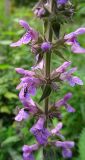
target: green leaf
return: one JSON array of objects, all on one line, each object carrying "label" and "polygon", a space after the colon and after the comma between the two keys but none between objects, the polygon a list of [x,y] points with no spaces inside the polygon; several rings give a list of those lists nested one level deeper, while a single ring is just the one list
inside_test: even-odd
[{"label": "green leaf", "polygon": [[3,45],[10,45],[12,41],[8,40],[2,40],[1,42],[0,40],[0,44]]},{"label": "green leaf", "polygon": [[15,143],[19,141],[20,140],[18,136],[11,136],[13,137],[8,137],[7,139],[3,141],[1,145],[2,147],[7,145]]},{"label": "green leaf", "polygon": [[43,159],[43,152],[42,148],[40,149],[39,150],[36,156],[36,159],[38,160],[42,159],[41,160]]},{"label": "green leaf", "polygon": [[8,151],[9,153],[12,158],[12,160],[21,160],[22,159],[21,155],[18,154],[18,152],[10,148],[9,149]]},{"label": "green leaf", "polygon": [[64,60],[67,61],[65,57],[63,56],[61,52],[56,50],[55,53],[55,54]]},{"label": "green leaf", "polygon": [[8,64],[0,64],[0,70],[3,70],[11,68],[12,66]]},{"label": "green leaf", "polygon": [[43,93],[39,101],[40,102],[49,96],[51,92],[51,86],[47,84],[44,89]]},{"label": "green leaf", "polygon": [[9,99],[15,98],[16,100],[17,96],[17,95],[11,92],[6,92],[4,96]]},{"label": "green leaf", "polygon": [[55,34],[57,38],[59,38],[60,30],[60,24],[56,22],[52,24],[52,27]]},{"label": "green leaf", "polygon": [[81,160],[85,160],[85,127],[82,131],[81,136],[80,134],[79,147],[80,159]]}]

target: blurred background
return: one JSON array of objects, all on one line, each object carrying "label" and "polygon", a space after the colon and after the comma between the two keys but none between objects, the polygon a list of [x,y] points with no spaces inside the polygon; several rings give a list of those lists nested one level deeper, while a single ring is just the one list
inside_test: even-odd
[{"label": "blurred background", "polygon": [[[34,140],[33,136],[29,133],[29,129],[33,123],[33,119],[29,120],[28,122],[19,124],[14,121],[14,116],[16,113],[16,106],[22,107],[18,99],[18,92],[16,91],[16,87],[19,82],[20,76],[15,72],[15,68],[21,67],[29,70],[34,63],[34,57],[29,48],[25,45],[18,48],[12,48],[8,46],[13,40],[13,42],[19,39],[19,38],[23,33],[23,29],[19,26],[18,21],[19,19],[23,19],[29,22],[30,25],[42,33],[42,21],[38,20],[34,16],[32,12],[32,8],[37,1],[38,0],[0,0],[0,160],[22,160],[21,154],[21,149],[24,144],[33,144],[35,140]],[[62,89],[59,93],[55,93],[51,96],[51,100],[53,103],[55,99],[58,99],[68,92],[72,92],[74,97],[70,100],[70,104],[76,109],[76,113],[72,114],[69,114],[63,111],[63,120],[64,126],[62,131],[66,137],[70,140],[74,140],[76,143],[75,147],[73,151],[73,156],[72,160],[85,160],[85,55],[78,55],[71,53],[69,46],[67,52],[63,51],[66,57],[73,62],[72,66],[77,66],[78,70],[75,74],[83,80],[84,84],[83,86],[76,86],[73,88],[68,85],[63,85]],[[68,33],[75,30],[80,27],[85,27],[85,0],[77,1],[79,0],[73,0],[76,10],[74,18],[70,24],[65,24],[62,28],[62,32]],[[54,57],[52,61],[54,67],[59,65],[63,62],[59,57]],[[77,37],[80,43],[85,48],[85,35]],[[36,160],[40,160],[41,156],[41,150],[36,155]],[[60,155],[56,155],[56,160],[63,160]],[[38,92],[34,100],[39,100],[40,95]],[[54,124],[56,124],[56,120],[54,118]]]}]

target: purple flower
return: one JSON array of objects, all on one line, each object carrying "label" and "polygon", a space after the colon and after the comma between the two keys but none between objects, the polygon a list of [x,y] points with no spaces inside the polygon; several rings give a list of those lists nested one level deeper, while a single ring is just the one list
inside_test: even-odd
[{"label": "purple flower", "polygon": [[75,147],[74,146],[74,142],[72,141],[66,141],[62,142],[60,141],[56,141],[55,143],[56,147],[61,148],[62,148],[62,154],[63,158],[71,158],[72,157],[72,153],[71,148]]},{"label": "purple flower", "polygon": [[25,108],[21,109],[15,118],[16,121],[20,122],[20,121],[28,119],[29,115],[28,112],[27,112],[23,109]]},{"label": "purple flower", "polygon": [[37,106],[32,99],[33,98],[27,97],[29,98],[24,97],[22,90],[21,90],[19,94],[19,98],[22,103],[24,106],[24,107],[29,113],[34,114],[38,112],[38,107]]},{"label": "purple flower", "polygon": [[30,113],[34,114],[38,112],[38,107],[37,106],[31,98],[27,99],[25,98],[21,100],[21,101],[24,106],[29,112]]},{"label": "purple flower", "polygon": [[51,73],[51,77],[55,77],[56,75],[60,75],[60,74],[65,72],[67,68],[71,65],[71,61],[68,62],[67,60],[66,62],[64,62],[61,66],[56,69]]},{"label": "purple flower", "polygon": [[46,144],[49,136],[50,136],[50,132],[44,127],[45,119],[42,117],[40,118],[39,119],[35,125],[30,129],[31,133],[33,133],[35,137],[39,144],[44,145]]},{"label": "purple flower", "polygon": [[59,134],[61,128],[62,128],[63,125],[60,121],[55,128],[51,130],[51,133],[55,135],[56,133],[56,135]]},{"label": "purple flower", "polygon": [[27,146],[29,145],[24,145],[22,149],[23,153],[23,160],[34,160],[33,151],[36,151],[38,149],[39,145],[37,144],[33,144],[35,145]]},{"label": "purple flower", "polygon": [[54,135],[56,135],[62,139],[64,139],[64,136],[60,133],[60,129],[61,130],[63,125],[62,122],[59,122],[55,128],[51,130],[51,134]]},{"label": "purple flower", "polygon": [[21,89],[20,93],[21,91],[21,95],[22,95],[27,98],[29,98],[30,94],[34,96],[36,92],[36,89],[38,86],[43,84],[43,80],[39,79],[40,78],[35,78],[35,73],[32,71],[28,71],[21,68],[17,68],[16,71],[20,74],[25,75],[23,76],[25,77],[21,78],[21,82],[20,83],[17,87],[16,89]]},{"label": "purple flower", "polygon": [[72,52],[78,54],[78,53],[83,54],[85,53],[85,48],[82,48],[78,42],[77,40],[77,36],[85,33],[85,28],[80,28],[75,31],[69,34],[65,35],[64,39],[65,39],[66,44],[71,45],[71,48]]},{"label": "purple flower", "polygon": [[44,66],[44,61],[42,59],[38,64],[32,67],[31,67],[33,71],[34,69],[34,71],[39,69],[42,70]]},{"label": "purple flower", "polygon": [[81,79],[76,76],[71,75],[77,70],[77,68],[73,68],[69,70],[70,71],[65,72],[60,75],[60,79],[64,81],[67,81],[72,87],[76,85],[77,84],[79,85],[83,85],[83,83]]},{"label": "purple flower", "polygon": [[19,96],[20,100],[24,106],[24,108],[20,109],[18,113],[15,118],[15,120],[19,122],[23,120],[25,120],[29,118],[29,114],[33,115],[37,113],[39,109],[38,108],[36,104],[34,102],[30,97],[27,99],[24,97],[23,98],[23,94],[22,96],[20,92]]},{"label": "purple flower", "polygon": [[41,83],[41,82],[38,78],[34,78],[26,77],[21,79],[21,83],[20,83],[17,88],[18,90],[20,86],[21,89],[22,87],[21,92],[23,92],[25,98],[26,96],[27,98],[31,95],[30,94],[34,96],[36,93],[36,89]]},{"label": "purple flower", "polygon": [[23,28],[27,31],[26,32],[21,39],[16,42],[11,44],[10,46],[12,47],[21,46],[23,44],[27,44],[31,41],[36,41],[38,38],[38,32],[37,32],[29,26],[29,25],[26,21],[22,20],[20,20],[19,23],[22,27],[25,27]]},{"label": "purple flower", "polygon": [[38,7],[40,8],[36,8],[34,12],[35,15],[40,18],[44,16],[46,12],[44,8],[42,7]]},{"label": "purple flower", "polygon": [[65,97],[59,100],[59,101],[55,103],[55,107],[59,108],[63,106],[65,106],[66,110],[69,112],[75,112],[75,110],[72,106],[67,103],[68,100],[72,97],[72,93],[68,93],[64,96]]},{"label": "purple flower", "polygon": [[22,95],[24,98],[29,98],[30,96],[31,95],[35,95],[36,91],[36,89],[32,84],[31,82],[29,85],[26,83],[20,82],[20,83],[16,88],[16,89],[20,89],[20,94],[18,95]]},{"label": "purple flower", "polygon": [[22,75],[27,76],[34,76],[35,74],[33,71],[25,70],[22,68],[15,68],[16,72]]},{"label": "purple flower", "polygon": [[34,160],[34,157],[32,153],[23,153],[23,160]]},{"label": "purple flower", "polygon": [[51,50],[52,46],[53,45],[49,42],[43,42],[41,46],[42,51],[45,52],[49,52]]},{"label": "purple flower", "polygon": [[68,0],[56,0],[57,2],[57,4],[61,4],[62,5],[66,4]]}]

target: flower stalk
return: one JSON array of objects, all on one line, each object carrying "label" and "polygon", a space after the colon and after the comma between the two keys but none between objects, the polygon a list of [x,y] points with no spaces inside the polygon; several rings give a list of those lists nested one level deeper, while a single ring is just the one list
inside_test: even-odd
[{"label": "flower stalk", "polygon": [[[49,51],[45,56],[45,77],[47,81],[47,85],[49,85],[50,81],[50,75],[51,61],[51,52]],[[45,112],[46,118],[45,127],[47,127],[48,111],[49,103],[49,95],[46,99],[45,97]],[[47,40],[51,42],[52,42],[52,30],[50,25],[48,21],[49,26],[48,31],[48,35]]]},{"label": "flower stalk", "polygon": [[[85,54],[85,49],[80,46],[77,40],[77,36],[81,34],[85,33],[85,28],[80,28],[75,31],[71,33],[60,37],[60,28],[62,24],[72,17],[73,13],[73,9],[71,3],[67,0],[40,0],[37,4],[34,9],[34,14],[39,18],[43,18],[44,28],[44,34],[41,36],[36,30],[29,26],[29,24],[23,20],[20,20],[19,23],[26,31],[22,38],[16,42],[11,44],[11,47],[18,47],[24,44],[30,44],[31,50],[35,56],[36,60],[35,65],[31,69],[31,71],[25,70],[21,68],[16,68],[16,72],[24,76],[20,80],[20,84],[15,88],[20,90],[19,94],[19,98],[23,106],[23,108],[19,110],[18,114],[16,115],[15,120],[19,122],[23,120],[27,120],[31,116],[35,117],[36,122],[29,131],[35,136],[36,143],[30,146],[24,145],[22,150],[23,152],[23,160],[34,160],[34,155],[33,153],[43,147],[43,160],[57,159],[53,156],[54,151],[50,149],[54,147],[56,148],[56,155],[60,148],[62,152],[62,158],[72,158],[72,151],[71,151],[74,146],[74,141],[66,141],[60,130],[63,128],[62,119],[61,107],[65,108],[68,113],[74,113],[75,109],[70,105],[68,101],[72,98],[72,93],[67,93],[55,103],[50,105],[50,93],[54,91],[57,92],[60,90],[60,85],[63,85],[64,82],[67,82],[70,86],[74,87],[76,85],[83,85],[82,80],[78,77],[72,74],[78,69],[75,67],[67,70],[71,63],[69,60],[65,61],[64,54],[60,50],[67,44],[71,46],[71,50],[73,53],[80,54],[78,53]],[[51,71],[51,57],[54,52],[57,56],[57,61],[59,56],[63,60],[64,60],[63,64],[59,67]],[[44,88],[43,92],[39,101],[39,103],[44,100],[44,108],[42,111],[40,105],[32,100],[32,96],[35,96],[38,87]],[[55,117],[58,122],[55,128],[52,129],[53,126],[52,121]],[[48,124],[49,120],[51,121],[51,129]],[[52,157],[53,158],[49,157],[51,152]]]},{"label": "flower stalk", "polygon": [[[51,63],[51,51],[49,51],[45,56],[45,77],[47,81],[47,85],[49,85],[50,81],[50,77]],[[46,40],[51,43],[52,43],[52,33],[53,35],[52,31],[51,24],[48,20],[47,25],[46,27],[44,24],[44,31],[46,31],[47,28],[47,32],[44,32],[45,33],[44,37],[46,37]],[[46,118],[45,127],[47,127],[48,114],[49,104],[49,95],[46,99],[45,97],[45,112]],[[53,0],[51,0],[50,5],[51,10],[52,12],[53,4]]]}]

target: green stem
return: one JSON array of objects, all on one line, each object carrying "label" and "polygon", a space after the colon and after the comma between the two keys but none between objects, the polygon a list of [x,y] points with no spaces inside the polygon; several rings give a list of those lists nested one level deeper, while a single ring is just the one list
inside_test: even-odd
[{"label": "green stem", "polygon": [[[50,70],[51,56],[51,52],[47,53],[46,52],[45,63],[45,76],[49,84],[50,76]],[[48,113],[49,99],[49,98],[48,96],[45,100],[45,110],[46,120],[45,127],[47,127]],[[48,24],[49,29],[48,27],[48,29],[47,40],[51,42],[52,42],[52,32],[50,24]]]},{"label": "green stem", "polygon": [[[47,83],[49,83],[50,78],[50,74],[51,62],[51,52],[47,52],[49,53],[46,53],[45,58],[45,78],[47,79]],[[46,23],[44,23],[44,34],[46,35],[44,35],[47,41],[52,42],[52,34],[51,23],[48,21],[50,20],[46,21]],[[49,103],[49,98],[48,96],[45,100],[45,117],[46,115],[45,127],[47,128],[48,115]],[[46,155],[43,148],[43,160],[47,160],[48,157],[47,154]],[[51,0],[51,9],[52,11],[53,1],[53,0]]]},{"label": "green stem", "polygon": [[[46,52],[45,63],[45,76],[46,78],[48,83],[49,83],[50,77],[50,70],[51,56],[51,52],[47,53]],[[47,31],[45,36],[46,36],[47,41],[52,42],[52,33],[51,24],[48,19],[48,29],[46,26]],[[45,127],[47,127],[48,113],[49,102],[49,98],[48,96],[45,100],[45,110],[46,120]],[[51,7],[51,11],[52,11],[53,5],[53,0],[51,0],[50,7]],[[45,25],[44,28],[45,30]]]}]

